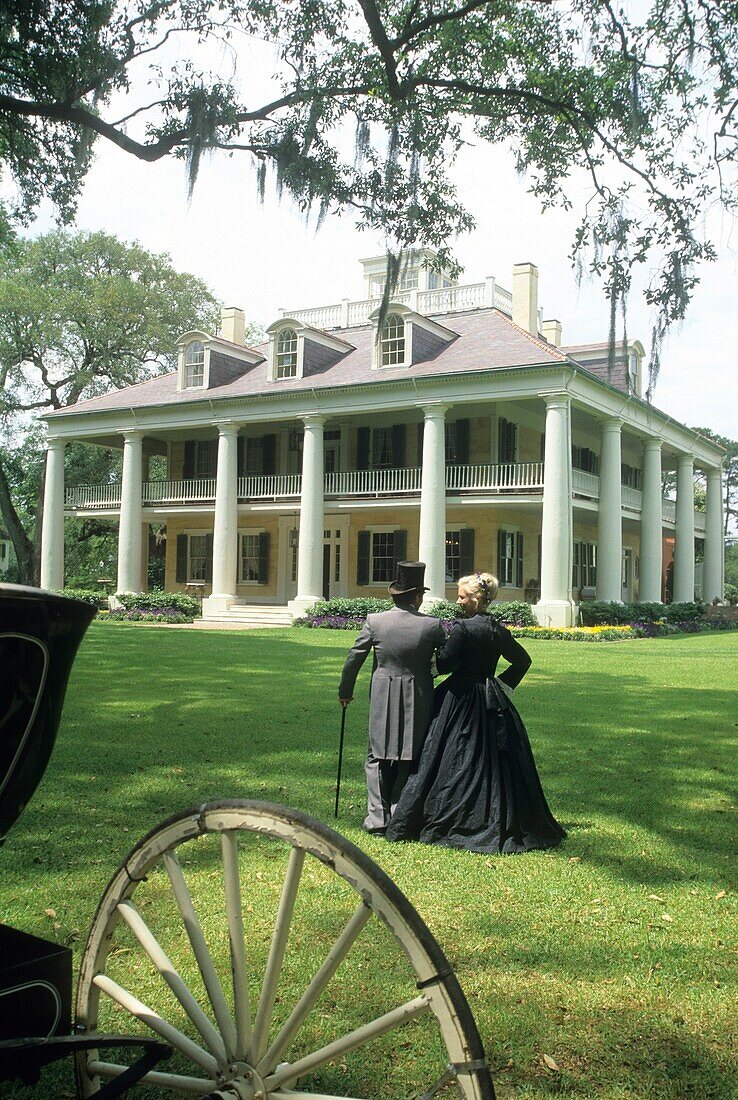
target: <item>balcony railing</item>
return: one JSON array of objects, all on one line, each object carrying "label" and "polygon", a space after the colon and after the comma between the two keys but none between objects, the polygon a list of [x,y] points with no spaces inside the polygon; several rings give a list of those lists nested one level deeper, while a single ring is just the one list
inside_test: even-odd
[{"label": "balcony railing", "polygon": [[446,466],[446,485],[449,490],[508,491],[512,490],[522,492],[543,490],[543,463],[539,462],[512,463],[488,465],[484,464],[457,466]]},{"label": "balcony railing", "polygon": [[[543,489],[543,462],[522,463],[446,465],[446,489],[451,492],[508,493],[541,493]],[[328,498],[357,497],[367,498],[421,493],[421,467],[331,472],[324,476],[324,495]],[[172,481],[145,482],[142,486],[142,501],[145,506],[213,504],[216,493],[215,477]],[[279,475],[252,475],[238,478],[238,500],[298,500],[301,493],[301,474]],[[65,504],[68,509],[83,510],[111,509],[121,507],[121,483],[72,486],[65,492]],[[573,494],[597,501],[599,497],[599,477],[575,468],[572,472]],[[639,514],[642,508],[642,491],[622,486],[623,508]],[[662,498],[662,521],[671,525],[676,520],[676,501]],[[705,532],[705,513],[694,512],[695,533],[701,537]]]}]

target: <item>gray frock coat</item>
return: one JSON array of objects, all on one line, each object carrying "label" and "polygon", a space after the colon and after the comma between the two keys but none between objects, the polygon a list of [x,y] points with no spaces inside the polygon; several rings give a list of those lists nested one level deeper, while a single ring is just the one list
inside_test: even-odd
[{"label": "gray frock coat", "polygon": [[378,760],[412,760],[418,757],[431,720],[434,702],[431,663],[433,655],[447,637],[439,619],[423,615],[414,609],[395,607],[387,611],[369,615],[365,625],[346,658],[339,688],[339,699],[352,698],[358,672],[372,648],[374,655],[370,692],[370,750]]}]

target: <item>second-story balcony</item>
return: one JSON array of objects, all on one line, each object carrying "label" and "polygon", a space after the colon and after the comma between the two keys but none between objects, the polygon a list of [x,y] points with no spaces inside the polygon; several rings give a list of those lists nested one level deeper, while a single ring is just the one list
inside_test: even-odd
[{"label": "second-story balcony", "polygon": [[[446,490],[453,495],[473,494],[495,496],[523,495],[542,496],[544,469],[542,462],[453,465],[446,466]],[[324,495],[327,500],[418,497],[421,489],[421,467],[330,472],[324,476]],[[142,504],[148,508],[214,505],[216,493],[216,478],[207,478],[144,482],[142,486]],[[239,476],[237,490],[239,502],[266,501],[300,501],[302,479],[300,474]],[[76,512],[118,510],[121,500],[121,483],[67,487],[65,498],[66,509]],[[599,500],[599,476],[574,468],[572,472],[573,493],[576,498],[594,503]],[[625,513],[640,515],[643,496],[639,490],[622,486],[622,503]],[[662,520],[671,526],[675,521],[675,501],[662,498]],[[695,533],[701,537],[705,531],[705,513],[695,511]]]}]

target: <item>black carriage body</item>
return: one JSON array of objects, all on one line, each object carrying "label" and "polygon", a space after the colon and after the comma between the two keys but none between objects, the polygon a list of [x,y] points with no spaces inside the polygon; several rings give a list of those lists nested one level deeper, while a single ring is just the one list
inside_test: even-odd
[{"label": "black carriage body", "polygon": [[79,644],[96,610],[89,604],[38,589],[12,585],[0,585],[0,844],[19,816],[41,780],[52,752],[60,719],[68,679]]}]

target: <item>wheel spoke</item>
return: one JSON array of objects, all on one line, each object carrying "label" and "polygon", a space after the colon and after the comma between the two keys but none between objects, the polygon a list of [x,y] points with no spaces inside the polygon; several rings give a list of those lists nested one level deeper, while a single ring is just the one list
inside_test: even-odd
[{"label": "wheel spoke", "polygon": [[177,905],[184,925],[221,1034],[224,1040],[228,1058],[234,1058],[236,1047],[236,1033],[227,1003],[196,913],[191,898],[180,864],[175,853],[170,851],[163,854],[162,861],[168,874]]},{"label": "wheel spoke", "polygon": [[279,1087],[293,1082],[306,1073],[359,1047],[390,1030],[402,1025],[430,1008],[427,998],[421,995],[345,1035],[331,1043],[299,1059],[293,1063],[281,1066],[272,1074],[265,1078],[265,1085],[271,1092]]},{"label": "wheel spoke", "polygon": [[236,1032],[235,1059],[245,1060],[250,1054],[252,1040],[251,1015],[248,986],[248,976],[244,945],[244,933],[238,858],[238,839],[235,830],[221,834],[221,847],[223,862],[227,917],[233,980]]},{"label": "wheel spoke", "polygon": [[223,1064],[228,1060],[223,1040],[194,997],[135,907],[130,901],[122,901],[117,908],[143,949],[156,967],[198,1031],[213,1055]]},{"label": "wheel spoke", "polygon": [[253,1055],[255,1060],[261,1060],[268,1038],[268,1031],[289,934],[296,896],[299,885],[305,857],[304,849],[292,847],[282,893],[254,1026],[253,1041]]},{"label": "wheel spoke", "polygon": [[[197,1078],[179,1074],[173,1074],[154,1070],[145,1075],[138,1084],[143,1084],[168,1088],[195,1095],[206,1096],[219,1086],[215,1079]],[[110,1079],[120,1076],[129,1067],[115,1063],[93,1060],[88,1063],[87,1070],[91,1076],[98,1076]]]},{"label": "wheel spoke", "polygon": [[173,1025],[167,1022],[152,1009],[106,975],[98,973],[93,980],[95,985],[123,1008],[210,1074],[216,1077],[219,1069],[217,1060],[209,1053],[185,1035]]},{"label": "wheel spoke", "polygon": [[371,909],[362,902],[346,926],[272,1044],[256,1068],[262,1076],[274,1068],[282,1054],[292,1040],[319,997],[352,947],[358,936],[372,915]]}]

